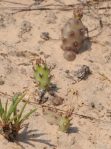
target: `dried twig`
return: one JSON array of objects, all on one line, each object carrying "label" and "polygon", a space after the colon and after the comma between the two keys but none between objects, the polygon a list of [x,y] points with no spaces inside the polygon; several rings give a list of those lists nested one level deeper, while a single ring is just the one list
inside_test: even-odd
[{"label": "dried twig", "polygon": [[20,5],[28,6],[28,4],[19,3],[12,1],[2,0],[4,1],[1,0],[0,2],[7,3],[11,4]]},{"label": "dried twig", "polygon": [[103,73],[99,73],[99,74],[102,78],[103,81],[106,80],[111,83],[111,80]]},{"label": "dried twig", "polygon": [[[67,114],[67,111],[59,109],[59,108],[48,106],[50,105],[38,105],[38,103],[36,102],[28,101],[28,103],[34,105],[32,104],[39,106],[41,108],[46,108],[44,107],[48,108],[53,111],[54,110],[55,110],[61,113],[66,114]],[[89,116],[81,114],[74,112],[72,112],[72,114],[80,117],[81,118],[88,119],[93,121],[94,120],[99,122],[110,123],[111,123],[111,121],[106,121],[99,119]],[[1,94],[5,96],[8,96],[10,98],[7,98],[11,100],[13,96],[9,95],[6,93],[0,91],[0,95]],[[23,102],[27,102],[27,100],[22,100]]]}]

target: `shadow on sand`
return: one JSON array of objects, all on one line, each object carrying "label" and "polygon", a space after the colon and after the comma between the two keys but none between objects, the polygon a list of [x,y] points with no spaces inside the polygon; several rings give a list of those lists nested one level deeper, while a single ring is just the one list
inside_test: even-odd
[{"label": "shadow on sand", "polygon": [[79,131],[80,130],[76,127],[70,127],[68,134],[69,132],[69,134],[74,133],[78,133]]},{"label": "shadow on sand", "polygon": [[18,136],[16,143],[18,145],[23,149],[27,149],[24,147],[25,146],[21,144],[21,143],[29,145],[33,147],[35,147],[34,143],[32,142],[37,142],[45,144],[52,147],[54,147],[56,146],[50,143],[51,141],[52,140],[48,140],[40,139],[38,138],[42,136],[47,134],[43,133],[38,133],[38,130],[37,129],[33,130],[28,130],[28,127],[25,127],[23,130]]},{"label": "shadow on sand", "polygon": [[82,53],[86,51],[91,50],[92,43],[90,39],[91,38],[86,38],[88,39],[85,39],[83,44],[81,48],[80,49],[79,53]]}]

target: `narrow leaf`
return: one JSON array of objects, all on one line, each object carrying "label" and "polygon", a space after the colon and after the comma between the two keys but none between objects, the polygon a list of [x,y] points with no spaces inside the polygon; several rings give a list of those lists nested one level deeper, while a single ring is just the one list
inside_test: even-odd
[{"label": "narrow leaf", "polygon": [[4,109],[2,105],[1,100],[0,101],[0,117],[2,117],[3,112],[4,114]]},{"label": "narrow leaf", "polygon": [[21,118],[25,108],[28,103],[28,100],[23,106],[18,117],[18,122]]},{"label": "narrow leaf", "polygon": [[23,95],[19,96],[18,97],[13,104],[13,101],[9,109],[7,115],[8,120],[9,119],[11,115],[14,111],[17,106],[23,98],[25,96]]},{"label": "narrow leaf", "polygon": [[32,110],[28,113],[20,120],[20,124],[24,122],[27,118],[28,119],[29,116],[37,110],[35,109]]}]

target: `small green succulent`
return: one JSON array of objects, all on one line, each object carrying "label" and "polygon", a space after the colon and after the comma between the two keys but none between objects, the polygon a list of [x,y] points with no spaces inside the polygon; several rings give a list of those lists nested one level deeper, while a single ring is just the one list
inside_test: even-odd
[{"label": "small green succulent", "polygon": [[27,102],[24,104],[19,113],[17,108],[19,103],[23,100],[24,96],[25,95],[19,94],[17,94],[12,98],[12,102],[9,106],[8,108],[8,99],[7,102],[6,101],[5,106],[3,106],[3,105],[0,100],[0,122],[1,132],[5,138],[9,140],[10,141],[14,141],[14,138],[15,140],[18,134],[18,132],[21,128],[22,123],[34,112],[35,112],[36,109],[32,110],[25,115],[23,117],[22,115],[27,104]]},{"label": "small green succulent", "polygon": [[50,85],[51,81],[50,69],[48,68],[46,64],[36,64],[34,71],[34,76],[36,80],[37,80],[39,85],[39,89],[44,90],[48,90]]},{"label": "small green succulent", "polygon": [[68,132],[71,125],[71,119],[70,118],[65,116],[61,116],[58,122],[60,132],[61,131],[67,133]]}]

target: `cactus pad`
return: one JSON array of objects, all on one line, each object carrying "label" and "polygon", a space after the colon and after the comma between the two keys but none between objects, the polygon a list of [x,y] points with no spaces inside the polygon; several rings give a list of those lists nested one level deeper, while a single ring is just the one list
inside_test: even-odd
[{"label": "cactus pad", "polygon": [[59,129],[63,132],[68,132],[69,129],[71,125],[70,121],[72,120],[68,117],[62,116],[59,121],[59,125],[58,123],[59,127]]},{"label": "cactus pad", "polygon": [[86,33],[87,29],[82,22],[82,19],[81,21],[83,14],[83,13],[81,9],[78,8],[74,10],[74,17],[69,19],[64,26],[61,31],[62,43],[61,47],[64,52],[64,58],[68,60],[69,61],[71,61],[75,59],[76,58],[76,54],[79,53],[81,46],[82,48],[83,43],[86,38],[85,35],[85,31]]},{"label": "cactus pad", "polygon": [[50,69],[48,68],[46,64],[36,64],[34,71],[34,76],[35,78],[38,82],[39,88],[45,90],[47,90],[49,88],[50,84],[51,77],[50,73]]}]

